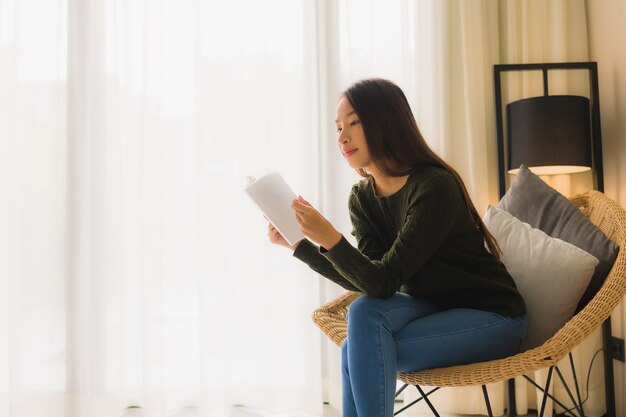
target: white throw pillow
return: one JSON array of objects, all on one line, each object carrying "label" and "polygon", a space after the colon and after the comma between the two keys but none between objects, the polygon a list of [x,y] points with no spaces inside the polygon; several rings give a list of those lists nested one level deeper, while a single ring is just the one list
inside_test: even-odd
[{"label": "white throw pillow", "polygon": [[540,345],[555,334],[573,315],[579,300],[587,287],[599,261],[596,257],[573,245],[556,238],[552,238],[540,230],[522,222],[505,211],[489,206],[483,219],[488,229],[493,235],[502,250],[501,260],[513,278],[526,303],[528,315],[528,324],[527,331],[522,343],[521,352]]}]

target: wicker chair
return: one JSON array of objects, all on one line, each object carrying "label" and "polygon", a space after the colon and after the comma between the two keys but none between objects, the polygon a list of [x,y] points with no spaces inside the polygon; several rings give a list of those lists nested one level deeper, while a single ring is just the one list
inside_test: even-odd
[{"label": "wicker chair", "polygon": [[[398,373],[398,379],[406,384],[398,393],[408,385],[415,385],[422,397],[397,412],[399,413],[414,403],[423,399],[437,417],[438,415],[427,396],[441,387],[455,387],[481,385],[486,403],[488,414],[492,415],[486,388],[486,384],[505,381],[518,376],[523,376],[529,379],[525,374],[544,368],[549,368],[545,387],[535,386],[544,392],[539,417],[543,416],[547,397],[551,398],[563,408],[569,409],[548,393],[552,372],[554,368],[562,379],[561,373],[556,365],[563,358],[576,346],[607,319],[626,292],[626,251],[620,250],[617,258],[602,287],[588,305],[565,324],[561,329],[542,345],[510,357],[485,362],[405,373]],[[626,247],[626,211],[599,191],[590,192],[570,198],[589,219],[603,231],[605,235],[622,248]],[[346,335],[347,328],[346,315],[350,303],[361,295],[356,292],[348,292],[314,311],[312,319],[334,343],[340,346]],[[579,394],[578,404],[568,389],[569,396],[579,414],[584,416]],[[428,393],[422,391],[421,385],[437,387]]]}]

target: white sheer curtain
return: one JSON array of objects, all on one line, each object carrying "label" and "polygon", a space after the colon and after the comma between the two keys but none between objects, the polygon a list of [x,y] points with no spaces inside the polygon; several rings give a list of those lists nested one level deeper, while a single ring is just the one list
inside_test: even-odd
[{"label": "white sheer curtain", "polygon": [[61,1],[2,1],[0,5],[0,416],[44,414],[42,404],[52,407],[64,389],[65,379],[65,303],[66,249],[65,241],[66,213],[65,191],[66,165],[65,117],[66,77],[66,5]]},{"label": "white sheer curtain", "polygon": [[225,414],[233,404],[277,410],[322,411],[319,333],[310,322],[310,313],[319,302],[319,279],[300,263],[290,258],[290,251],[267,243],[266,222],[242,191],[245,177],[279,169],[298,192],[315,202],[318,197],[318,107],[314,5],[306,1],[205,1],[1,0],[0,5],[0,146],[1,252],[0,273],[0,416],[122,416],[127,406],[141,406],[133,412],[148,416]]}]

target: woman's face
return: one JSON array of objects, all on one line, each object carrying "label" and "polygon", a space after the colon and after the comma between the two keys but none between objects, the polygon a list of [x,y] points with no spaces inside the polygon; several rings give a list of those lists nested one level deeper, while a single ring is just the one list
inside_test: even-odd
[{"label": "woman's face", "polygon": [[337,138],[340,151],[351,167],[355,169],[369,167],[371,163],[364,132],[360,121],[356,113],[352,107],[348,99],[344,96],[339,100],[336,111],[336,118]]}]

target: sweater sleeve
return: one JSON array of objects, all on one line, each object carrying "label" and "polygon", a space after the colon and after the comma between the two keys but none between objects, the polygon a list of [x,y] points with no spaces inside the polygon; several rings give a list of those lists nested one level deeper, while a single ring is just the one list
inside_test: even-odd
[{"label": "sweater sleeve", "polygon": [[466,207],[459,189],[452,177],[446,175],[433,178],[421,186],[411,198],[406,210],[405,220],[392,245],[380,259],[371,259],[363,253],[369,253],[374,256],[382,248],[368,228],[366,214],[358,204],[354,204],[351,215],[360,250],[352,246],[344,237],[330,250],[319,248],[322,255],[326,257],[343,277],[355,286],[362,289],[365,294],[378,297],[389,298],[421,268],[446,239],[460,212],[465,212]]},{"label": "sweater sleeve", "polygon": [[[380,260],[386,252],[385,247],[381,241],[379,236],[371,229],[370,222],[362,209],[357,196],[357,188],[354,186],[349,199],[349,208],[350,216],[353,228],[351,234],[356,238],[359,251],[371,260]],[[324,253],[324,249],[321,249],[321,253]]]},{"label": "sweater sleeve", "polygon": [[298,245],[293,253],[293,256],[298,259],[307,264],[311,269],[347,290],[362,292],[362,290],[349,281],[338,272],[330,261],[321,254],[319,248],[305,237]]}]

